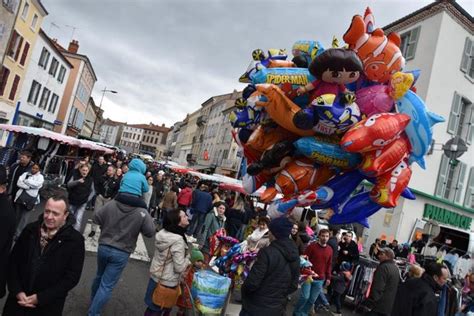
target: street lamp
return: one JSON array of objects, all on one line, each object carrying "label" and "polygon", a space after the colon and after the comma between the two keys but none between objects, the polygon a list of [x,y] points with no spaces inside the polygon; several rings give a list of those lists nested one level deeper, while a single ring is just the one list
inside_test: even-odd
[{"label": "street lamp", "polygon": [[[105,93],[109,92],[115,94],[119,93],[118,92],[114,90],[108,90],[105,86],[103,90],[100,90],[103,92],[99,106],[99,114],[102,106],[103,99],[105,95]],[[97,112],[96,114],[93,126],[91,133],[91,138],[93,137],[93,133],[94,133],[97,121]]]}]

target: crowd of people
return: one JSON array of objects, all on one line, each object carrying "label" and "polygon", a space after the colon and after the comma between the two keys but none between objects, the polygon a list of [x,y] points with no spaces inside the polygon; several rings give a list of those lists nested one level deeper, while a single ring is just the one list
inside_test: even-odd
[{"label": "crowd of people", "polygon": [[[194,178],[189,175],[178,175],[158,165],[135,158],[125,161],[97,157],[92,165],[88,157],[81,159],[68,177],[63,190],[59,189],[46,199],[42,213],[36,220],[28,216],[40,201],[39,192],[44,182],[40,166],[31,160],[31,153],[22,152],[19,161],[8,168],[0,165],[0,298],[9,293],[3,310],[4,316],[35,315],[61,315],[68,292],[79,283],[83,267],[85,251],[83,232],[85,224],[83,218],[86,209],[92,210],[92,226],[88,238],[98,234],[97,271],[92,283],[88,316],[100,315],[111,296],[129,259],[135,248],[139,234],[155,239],[155,251],[150,265],[148,286],[144,287],[145,316],[169,315],[173,307],[178,308],[178,315],[187,315],[194,306],[190,290],[196,271],[212,267],[215,255],[215,236],[230,236],[240,243],[242,252],[247,251],[257,254],[241,287],[242,310],[240,315],[287,315],[292,295],[298,292],[294,305],[293,316],[310,315],[319,310],[331,311],[340,316],[353,269],[359,262],[360,249],[351,230],[343,233],[336,229],[318,228],[316,234],[301,218],[291,219],[285,216],[274,219],[269,218],[265,209],[258,206],[252,198],[233,192],[219,190],[217,185]],[[395,240],[389,247],[376,240],[369,252],[379,263],[373,277],[370,293],[362,306],[368,316],[388,315],[399,316],[438,315],[438,302],[437,293],[447,281],[448,275],[446,267],[437,263],[431,263],[422,270],[414,271],[407,281],[402,282],[394,258],[402,254]],[[474,296],[474,275],[470,275],[466,284],[465,298]],[[466,299],[461,312],[473,311],[472,300]],[[301,267],[303,260],[309,264],[306,268]]]}]

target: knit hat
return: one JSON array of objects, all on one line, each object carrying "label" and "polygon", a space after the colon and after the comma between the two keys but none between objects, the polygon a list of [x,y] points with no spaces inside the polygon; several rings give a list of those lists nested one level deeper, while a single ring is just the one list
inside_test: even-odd
[{"label": "knit hat", "polygon": [[202,253],[199,249],[195,248],[193,248],[191,252],[190,260],[193,264],[198,261],[204,261],[204,257]]},{"label": "knit hat", "polygon": [[289,238],[293,224],[288,218],[283,216],[272,220],[269,225],[269,229],[273,236],[277,239]]}]

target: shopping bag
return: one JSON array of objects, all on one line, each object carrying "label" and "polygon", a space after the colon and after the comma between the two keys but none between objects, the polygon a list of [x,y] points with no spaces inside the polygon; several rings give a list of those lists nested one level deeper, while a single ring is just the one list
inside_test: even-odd
[{"label": "shopping bag", "polygon": [[220,314],[225,306],[231,283],[231,279],[220,275],[209,270],[203,270],[195,273],[192,286],[192,295],[195,301],[195,305],[198,310],[205,315]]}]

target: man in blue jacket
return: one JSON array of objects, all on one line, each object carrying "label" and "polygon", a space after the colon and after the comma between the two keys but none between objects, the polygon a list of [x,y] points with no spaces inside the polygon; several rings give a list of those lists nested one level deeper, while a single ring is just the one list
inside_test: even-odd
[{"label": "man in blue jacket", "polygon": [[188,234],[193,235],[196,239],[200,233],[201,234],[202,227],[204,223],[206,215],[212,208],[212,198],[208,191],[208,187],[202,183],[198,188],[195,189],[192,195],[191,210],[193,216]]}]

